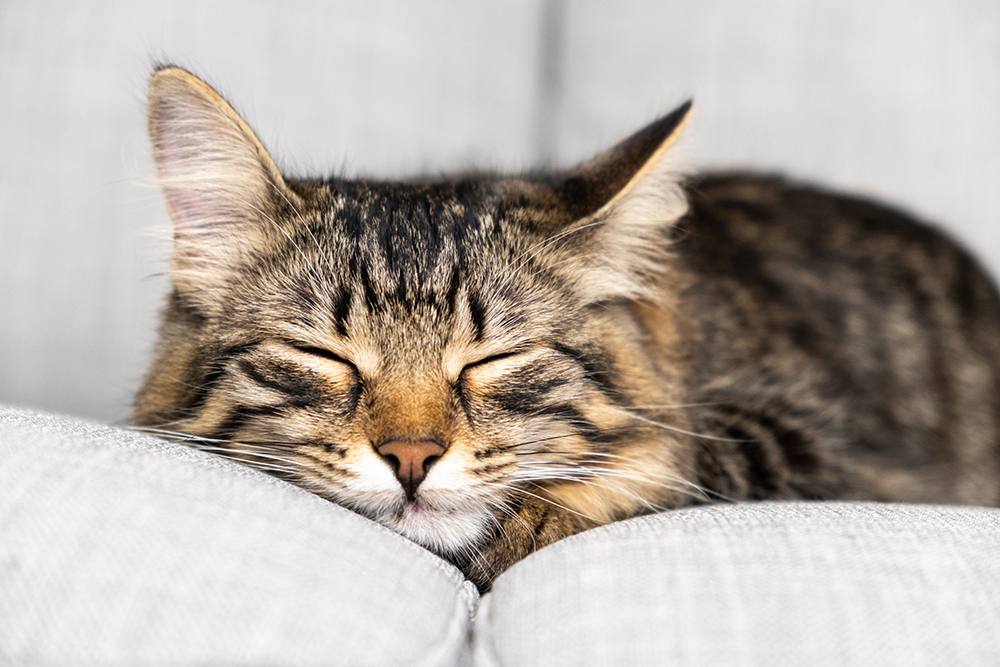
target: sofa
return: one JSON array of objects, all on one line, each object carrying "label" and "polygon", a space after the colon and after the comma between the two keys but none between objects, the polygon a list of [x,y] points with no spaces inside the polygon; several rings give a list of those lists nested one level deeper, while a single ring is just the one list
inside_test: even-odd
[{"label": "sofa", "polygon": [[129,430],[10,407],[0,410],[0,666],[270,665],[475,665],[485,667],[543,665],[1000,665],[1000,509],[863,503],[760,503],[706,506],[646,516],[591,530],[542,549],[515,565],[482,597],[455,567],[385,528],[291,485],[211,454]]},{"label": "sofa", "polygon": [[731,166],[776,170],[901,204],[948,228],[1000,273],[1000,58],[1000,4],[992,0],[895,2],[863,0],[621,0],[617,2],[530,0],[502,3],[312,0],[299,2],[174,0],[0,3],[0,405],[0,422],[0,666],[73,667],[371,665],[907,665],[1000,665],[1000,509],[847,503],[771,503],[707,506],[642,517],[583,533],[548,547],[517,563],[482,597],[452,566],[394,533],[288,484],[189,447],[107,424],[125,420],[155,339],[156,315],[166,292],[170,226],[148,157],[144,94],[153,62],[164,59],[194,69],[231,97],[289,172],[398,176],[496,165],[514,171],[538,164],[573,165],[693,95],[697,105],[686,153],[694,167]]}]

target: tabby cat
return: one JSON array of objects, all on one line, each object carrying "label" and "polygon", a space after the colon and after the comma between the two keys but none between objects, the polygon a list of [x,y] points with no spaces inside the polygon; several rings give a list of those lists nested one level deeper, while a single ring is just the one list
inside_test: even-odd
[{"label": "tabby cat", "polygon": [[766,499],[857,499],[997,505],[1000,497],[1000,302],[990,281],[968,255],[938,233],[882,206],[758,175],[679,176],[668,150],[689,116],[689,102],[586,163],[566,172],[399,182],[284,178],[247,124],[212,88],[185,70],[165,66],[150,82],[149,128],[159,180],[174,227],[172,281],[154,364],[137,398],[133,421],[265,470],[387,526],[458,565],[483,591],[510,565],[534,550],[587,528],[637,515],[696,503]]}]

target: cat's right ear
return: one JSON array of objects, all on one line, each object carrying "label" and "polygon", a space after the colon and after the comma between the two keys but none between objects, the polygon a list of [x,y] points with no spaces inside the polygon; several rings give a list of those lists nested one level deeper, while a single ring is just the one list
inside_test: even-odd
[{"label": "cat's right ear", "polygon": [[289,189],[274,162],[250,128],[230,105],[214,90],[199,78],[180,68],[168,67],[157,70],[150,82],[148,126],[158,178],[174,228],[174,246],[171,265],[172,279],[180,295],[196,308],[209,312],[219,303],[227,285],[253,250],[270,241],[280,230],[273,228],[282,217],[279,212],[289,207],[298,208],[301,203],[297,195]]},{"label": "cat's right ear", "polygon": [[664,269],[670,231],[687,210],[687,201],[681,183],[683,172],[671,156],[671,149],[681,134],[690,114],[692,103],[688,101],[613,147],[569,172],[556,190],[575,219],[553,238],[552,248],[561,248],[569,254],[561,266],[576,284],[582,297],[593,302],[622,298],[641,298],[655,293],[654,280]]}]

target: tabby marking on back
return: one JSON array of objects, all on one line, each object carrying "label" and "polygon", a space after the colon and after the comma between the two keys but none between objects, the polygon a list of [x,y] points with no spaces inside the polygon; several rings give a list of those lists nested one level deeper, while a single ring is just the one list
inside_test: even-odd
[{"label": "tabby marking on back", "polygon": [[185,70],[167,66],[155,72],[150,89],[149,127],[159,179],[175,231],[169,296],[152,369],[137,397],[133,422],[164,433],[187,434],[199,446],[265,470],[382,523],[457,564],[484,591],[504,569],[533,550],[590,527],[648,512],[719,500],[834,498],[999,504],[1000,302],[989,280],[968,255],[937,233],[887,208],[757,175],[677,176],[668,151],[689,116],[690,102],[574,170],[541,175],[464,177],[406,182],[284,178],[248,125],[212,88]]}]

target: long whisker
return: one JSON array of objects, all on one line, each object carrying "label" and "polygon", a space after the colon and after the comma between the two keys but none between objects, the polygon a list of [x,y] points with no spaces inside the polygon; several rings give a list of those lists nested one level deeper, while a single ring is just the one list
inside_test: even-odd
[{"label": "long whisker", "polygon": [[744,439],[719,436],[692,431],[675,426],[667,424],[636,414],[628,413],[631,418],[646,424],[699,439],[726,442],[748,442],[748,439]]},{"label": "long whisker", "polygon": [[524,494],[563,510],[576,515],[593,522],[597,523],[601,523],[599,520],[565,506],[555,501],[531,492],[518,486],[495,481],[490,481],[488,484],[495,487],[502,488]]},{"label": "long whisker", "polygon": [[[536,450],[514,452],[515,456],[519,457],[518,468],[524,470],[537,470],[547,468],[565,475],[572,475],[575,471],[579,476],[566,481],[583,481],[595,477],[605,478],[614,477],[639,481],[658,481],[671,490],[704,500],[720,499],[731,500],[719,492],[703,486],[683,477],[660,470],[656,471],[648,468],[639,468],[636,461],[630,457],[609,452]],[[546,472],[545,478],[550,479],[552,473]],[[597,465],[584,465],[588,460]]]},{"label": "long whisker", "polygon": [[519,465],[517,478],[535,482],[564,481],[587,484],[603,483],[617,492],[639,501],[646,506],[654,507],[646,497],[640,495],[629,482],[657,485],[661,488],[700,500],[707,501],[719,495],[709,489],[682,477],[663,472],[654,472],[632,468],[586,466],[554,461],[536,461]]},{"label": "long whisker", "polygon": [[276,454],[260,448],[244,448],[229,446],[217,446],[205,444],[196,444],[195,447],[200,450],[222,455],[229,456],[236,454],[246,455],[269,460],[292,464],[298,463],[298,459],[282,454]]},{"label": "long whisker", "polygon": [[641,410],[682,409],[698,407],[706,407],[718,405],[718,403],[712,402],[696,402],[694,403],[675,403],[659,404],[637,405],[630,405],[629,408]]},{"label": "long whisker", "polygon": [[260,442],[236,441],[198,436],[150,427],[129,427],[129,430],[155,435],[183,443],[193,448],[223,457],[259,470],[269,472],[277,472],[294,475],[301,471],[302,465],[301,457],[289,449],[303,443],[272,441]]},{"label": "long whisker", "polygon": [[[297,447],[311,444],[304,441],[284,441],[271,439],[260,441],[240,441],[215,438],[168,430],[155,427],[135,426],[126,426],[126,430],[159,436],[167,439],[181,441],[192,444],[192,446],[200,447],[208,443],[217,443],[229,446],[233,449],[240,446],[260,448],[273,448],[277,449]],[[257,449],[253,451],[261,451]]]}]

